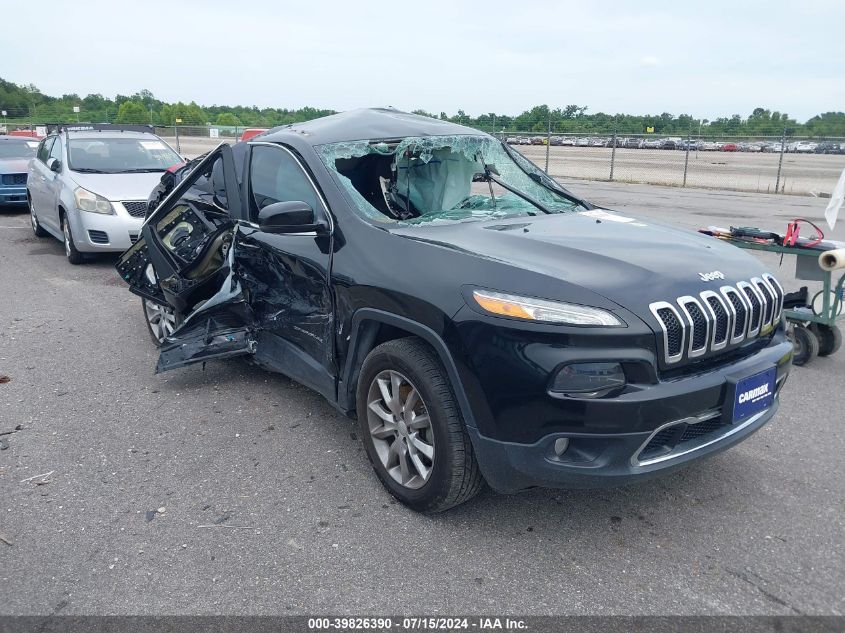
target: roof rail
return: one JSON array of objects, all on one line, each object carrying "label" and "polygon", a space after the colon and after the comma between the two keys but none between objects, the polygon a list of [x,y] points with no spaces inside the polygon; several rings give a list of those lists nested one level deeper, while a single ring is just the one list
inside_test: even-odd
[{"label": "roof rail", "polygon": [[147,124],[120,124],[98,123],[47,123],[46,127],[48,134],[60,132],[89,131],[116,131],[131,132],[154,133],[154,126]]}]

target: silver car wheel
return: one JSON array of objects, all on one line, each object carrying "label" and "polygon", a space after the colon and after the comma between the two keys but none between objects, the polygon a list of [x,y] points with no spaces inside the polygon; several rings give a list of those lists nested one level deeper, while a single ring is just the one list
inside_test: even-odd
[{"label": "silver car wheel", "polygon": [[158,342],[162,343],[165,339],[171,335],[176,328],[177,321],[175,313],[171,308],[143,299],[144,312],[151,331]]},{"label": "silver car wheel", "polygon": [[429,479],[433,470],[435,451],[433,430],[427,408],[415,386],[402,374],[393,370],[385,370],[376,375],[369,388],[367,400],[368,425],[374,448],[387,473],[402,486],[412,489],[421,488]]},{"label": "silver car wheel", "polygon": [[31,203],[30,206],[30,212],[31,222],[32,228],[34,232],[37,232],[39,227],[38,222],[33,209],[32,208]]},{"label": "silver car wheel", "polygon": [[71,237],[68,225],[68,221],[65,219],[62,226],[63,230],[64,242],[66,257],[70,258],[72,254],[71,245]]}]

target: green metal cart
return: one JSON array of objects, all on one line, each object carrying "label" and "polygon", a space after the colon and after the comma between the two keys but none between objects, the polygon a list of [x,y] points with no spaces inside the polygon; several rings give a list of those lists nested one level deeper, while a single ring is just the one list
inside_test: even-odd
[{"label": "green metal cart", "polygon": [[839,270],[830,271],[822,269],[819,264],[819,257],[824,251],[803,247],[784,246],[772,243],[765,243],[728,238],[728,242],[740,248],[796,256],[795,279],[822,282],[822,289],[807,303],[789,306],[788,295],[783,313],[789,324],[788,333],[794,345],[793,365],[803,365],[809,362],[816,356],[826,356],[834,353],[841,347],[842,335],[837,323],[845,320],[843,312],[845,272],[834,282],[834,276]]}]

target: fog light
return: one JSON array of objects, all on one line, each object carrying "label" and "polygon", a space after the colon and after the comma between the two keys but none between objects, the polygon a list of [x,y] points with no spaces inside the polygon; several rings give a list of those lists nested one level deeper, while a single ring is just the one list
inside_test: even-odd
[{"label": "fog light", "polygon": [[558,438],[554,443],[554,450],[555,454],[559,457],[565,453],[569,446],[569,438]]},{"label": "fog light", "polygon": [[579,397],[590,398],[600,397],[626,385],[625,376],[620,363],[602,363],[577,363],[564,366],[557,374],[551,387],[551,391],[559,393],[575,395]]}]

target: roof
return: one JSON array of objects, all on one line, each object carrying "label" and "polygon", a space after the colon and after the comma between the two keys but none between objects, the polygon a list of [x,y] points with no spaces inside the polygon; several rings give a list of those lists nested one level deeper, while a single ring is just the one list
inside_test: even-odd
[{"label": "roof", "polygon": [[274,128],[262,135],[261,140],[272,142],[283,141],[294,135],[312,146],[349,141],[379,139],[396,139],[415,136],[477,135],[485,133],[478,130],[450,122],[419,115],[412,114],[389,108],[360,108],[304,122]]}]

